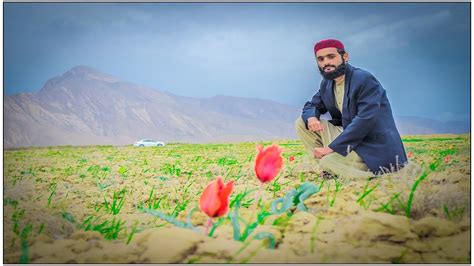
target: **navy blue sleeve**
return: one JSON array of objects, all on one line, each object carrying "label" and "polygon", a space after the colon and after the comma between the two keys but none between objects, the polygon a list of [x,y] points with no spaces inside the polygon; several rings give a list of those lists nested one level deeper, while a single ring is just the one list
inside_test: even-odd
[{"label": "navy blue sleeve", "polygon": [[319,119],[321,115],[322,114],[326,113],[328,111],[322,100],[321,95],[321,88],[312,98],[312,100],[305,103],[304,108],[303,106],[302,118],[306,126],[306,128],[308,128],[307,124],[310,117],[315,117]]},{"label": "navy blue sleeve", "polygon": [[345,156],[357,146],[375,126],[376,117],[380,109],[382,98],[385,91],[377,80],[370,74],[364,81],[361,86],[357,97],[357,114],[348,126],[343,131],[340,135],[333,140],[329,147],[336,152],[344,156]]}]

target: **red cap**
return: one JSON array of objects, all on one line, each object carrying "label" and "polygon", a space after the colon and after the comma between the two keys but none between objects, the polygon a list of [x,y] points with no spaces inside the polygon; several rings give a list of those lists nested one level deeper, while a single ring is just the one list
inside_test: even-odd
[{"label": "red cap", "polygon": [[344,50],[344,45],[339,40],[333,39],[325,39],[327,40],[322,40],[314,45],[314,53],[316,54],[318,50],[326,48],[333,47],[339,49]]}]

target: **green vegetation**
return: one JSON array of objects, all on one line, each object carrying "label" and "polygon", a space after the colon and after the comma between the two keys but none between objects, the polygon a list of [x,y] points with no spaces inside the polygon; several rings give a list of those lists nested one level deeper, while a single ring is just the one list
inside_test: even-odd
[{"label": "green vegetation", "polygon": [[[273,227],[284,233],[290,226],[297,212],[308,212],[316,218],[310,228],[309,243],[305,242],[312,253],[318,253],[317,235],[322,221],[328,221],[327,212],[339,212],[340,205],[349,202],[359,209],[405,216],[413,220],[424,216],[423,209],[419,208],[435,173],[459,173],[470,175],[470,137],[466,135],[456,135],[452,137],[435,137],[419,136],[403,138],[407,152],[414,154],[410,160],[421,165],[421,172],[413,176],[393,175],[354,181],[340,177],[336,179],[326,180],[309,163],[309,159],[301,143],[293,140],[276,142],[283,148],[284,167],[277,178],[265,184],[261,200],[256,201],[259,183],[255,176],[254,165],[257,143],[248,142],[236,144],[170,144],[166,146],[145,148],[108,146],[28,148],[4,151],[4,254],[21,254],[20,262],[30,262],[28,240],[40,234],[67,237],[71,232],[63,228],[99,232],[106,240],[117,240],[130,244],[136,234],[144,230],[171,225],[201,232],[203,223],[198,205],[201,193],[209,182],[221,175],[226,182],[234,179],[234,191],[230,197],[229,211],[225,216],[213,220],[209,231],[209,237],[216,237],[222,227],[227,227],[234,240],[244,242],[239,254],[245,254],[241,262],[250,261],[254,253],[245,253],[250,242],[258,240],[264,243],[263,248],[278,248],[278,238],[270,232],[258,231],[264,226]],[[443,201],[430,207],[444,219],[458,221],[470,215],[469,207],[461,201]],[[447,174],[446,178],[440,177],[436,181],[441,186],[452,177]],[[403,262],[406,256],[404,252],[393,262]],[[193,258],[190,263],[199,262],[200,258]],[[263,142],[267,146],[273,142]]]}]

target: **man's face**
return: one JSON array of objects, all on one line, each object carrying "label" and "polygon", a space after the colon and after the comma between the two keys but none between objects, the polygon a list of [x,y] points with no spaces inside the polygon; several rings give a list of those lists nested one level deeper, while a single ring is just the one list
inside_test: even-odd
[{"label": "man's face", "polygon": [[319,67],[321,69],[326,73],[336,70],[337,67],[343,63],[342,58],[342,56],[338,53],[336,48],[330,47],[326,48],[324,48],[317,51],[316,55],[316,59]]},{"label": "man's face", "polygon": [[348,62],[348,54],[346,51],[342,56],[338,53],[336,48],[330,47],[328,48],[320,49],[316,54],[316,59],[318,64],[318,68],[320,72],[324,79],[329,80],[333,80],[345,74],[347,66],[344,62]]}]

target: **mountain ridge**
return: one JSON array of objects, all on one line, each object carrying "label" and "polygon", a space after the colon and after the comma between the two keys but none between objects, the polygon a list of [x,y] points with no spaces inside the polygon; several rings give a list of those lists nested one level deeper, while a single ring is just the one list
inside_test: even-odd
[{"label": "mountain ridge", "polygon": [[[276,110],[278,114],[271,114],[267,117],[252,116],[256,109],[246,98],[229,96],[220,96],[216,98],[193,98],[156,90],[122,80],[85,66],[76,66],[62,75],[50,78],[37,93],[5,96],[4,102],[5,124],[5,132],[4,143],[6,147],[27,146],[92,144],[111,144],[122,145],[131,143],[139,138],[155,138],[166,141],[197,142],[258,140],[295,137],[292,128],[291,117],[296,116],[299,110],[295,107],[266,100],[256,100],[265,106],[264,110]],[[245,106],[244,113],[239,105]],[[223,103],[223,97],[229,102]]]},{"label": "mountain ridge", "polygon": [[[240,97],[225,95],[217,95],[205,98],[195,98],[158,90],[132,83],[85,65],[77,65],[61,75],[50,78],[38,92],[4,95],[4,147],[102,144],[123,145],[130,144],[141,138],[154,138],[161,141],[199,143],[222,142],[255,141],[278,139],[295,139],[294,120],[301,115],[301,108],[265,99]],[[421,118],[395,117],[401,134],[464,133],[462,125],[454,123],[442,123],[432,120]]]}]

